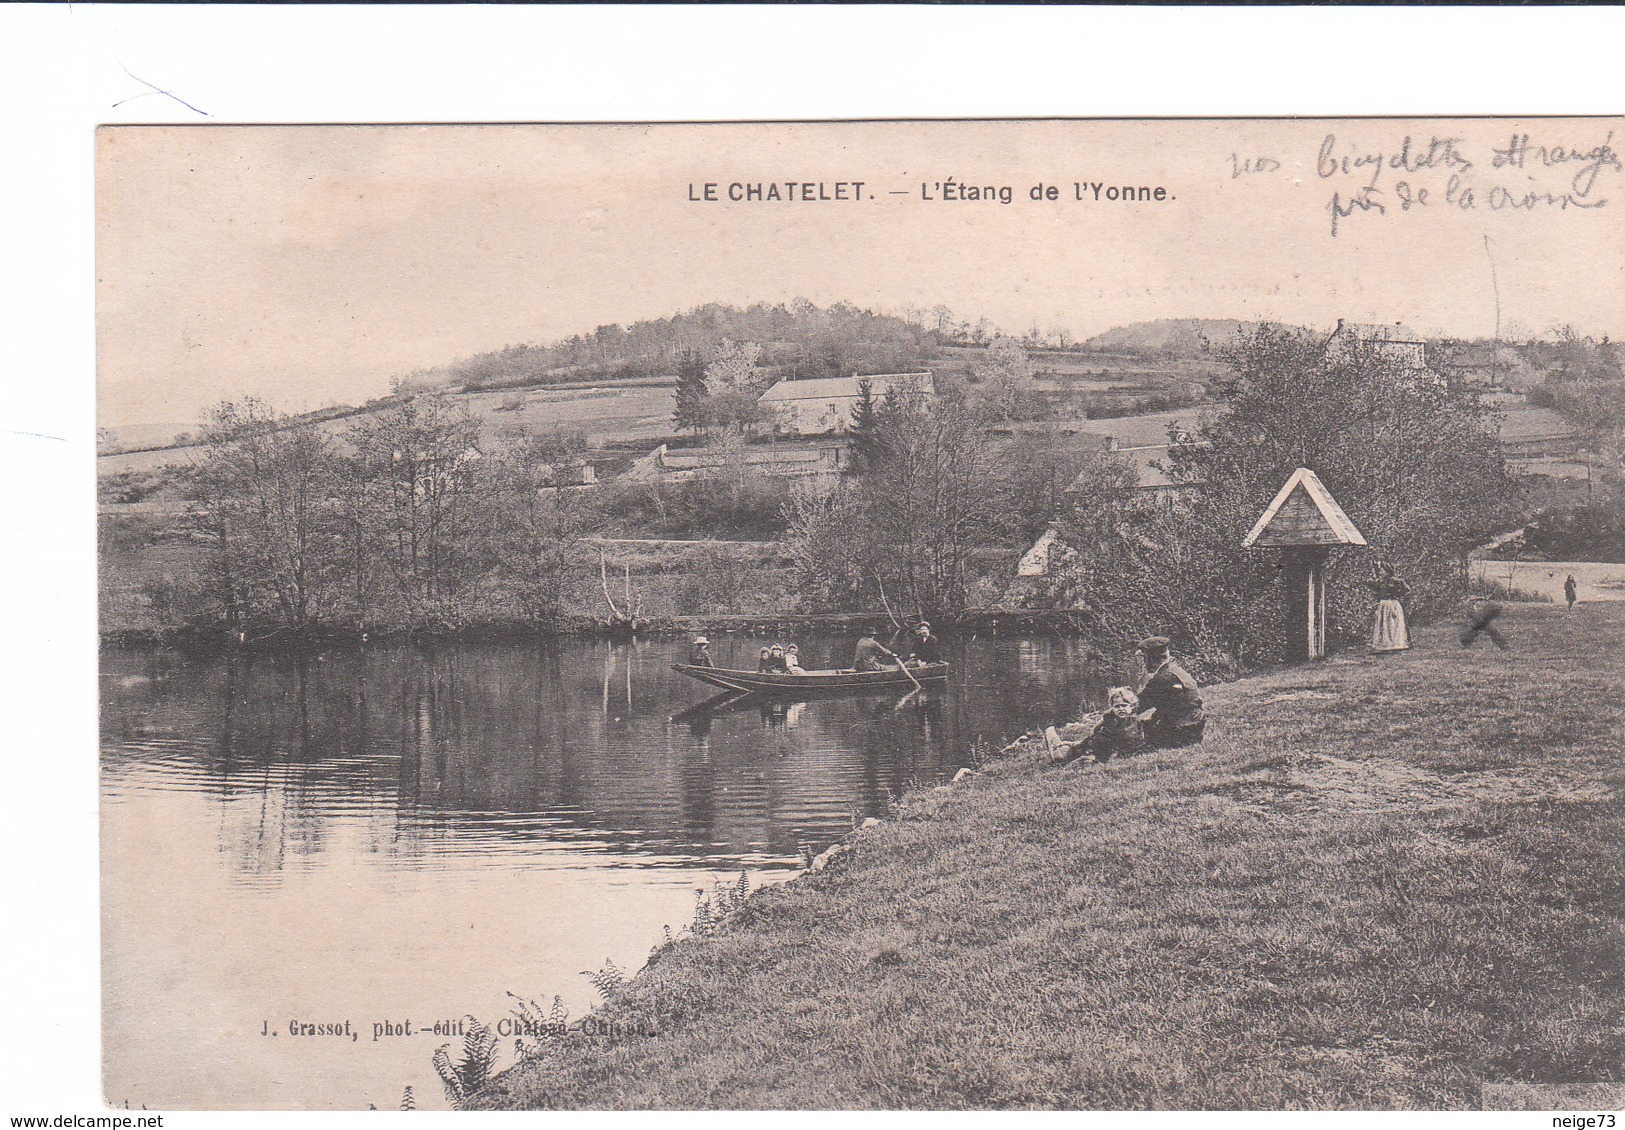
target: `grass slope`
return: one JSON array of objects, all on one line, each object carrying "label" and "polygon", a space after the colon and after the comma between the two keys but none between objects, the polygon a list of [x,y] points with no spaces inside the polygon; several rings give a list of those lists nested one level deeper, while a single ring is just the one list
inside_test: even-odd
[{"label": "grass slope", "polygon": [[1619,1082],[1622,1062],[1621,748],[1625,743],[1625,607],[1514,607],[1502,621],[1513,650],[1461,649],[1448,626],[1424,631],[1411,654],[1347,657],[1212,688],[1208,743],[1081,770],[1054,770],[1018,755],[952,787],[908,796],[896,818],[862,833],[830,869],[758,893],[715,934],[681,941],[604,1007],[604,1016],[648,1035],[582,1037],[497,1079],[476,1106],[589,1108],[710,1107],[1476,1108],[1483,1082]]}]

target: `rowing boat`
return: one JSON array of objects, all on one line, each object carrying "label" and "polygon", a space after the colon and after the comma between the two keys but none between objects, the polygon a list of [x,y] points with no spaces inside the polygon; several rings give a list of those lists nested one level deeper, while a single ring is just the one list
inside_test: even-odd
[{"label": "rowing boat", "polygon": [[781,674],[679,664],[672,667],[675,671],[711,685],[728,690],[775,694],[819,692],[856,692],[912,687],[915,682],[946,681],[950,665],[945,662],[911,667],[908,673],[896,669],[879,671],[833,670],[808,671],[801,674]]}]

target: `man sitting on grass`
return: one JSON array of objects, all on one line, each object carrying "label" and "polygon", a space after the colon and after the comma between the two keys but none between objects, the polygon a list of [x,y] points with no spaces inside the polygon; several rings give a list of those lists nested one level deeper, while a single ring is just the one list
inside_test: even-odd
[{"label": "man sitting on grass", "polygon": [[1205,726],[1203,701],[1194,678],[1171,658],[1169,652],[1170,641],[1165,637],[1155,636],[1141,640],[1137,647],[1148,674],[1138,693],[1141,707],[1139,718],[1144,722],[1147,745],[1154,747],[1179,747],[1202,742]]}]

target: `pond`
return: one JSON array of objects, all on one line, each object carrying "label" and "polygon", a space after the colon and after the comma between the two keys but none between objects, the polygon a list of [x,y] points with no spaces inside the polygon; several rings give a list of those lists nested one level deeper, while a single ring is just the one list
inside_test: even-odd
[{"label": "pond", "polygon": [[[597,999],[584,971],[639,968],[667,925],[677,931],[692,919],[697,892],[747,873],[752,886],[783,880],[906,787],[946,779],[1013,735],[1098,705],[1113,674],[1080,639],[1001,637],[949,644],[954,673],[945,692],[737,704],[722,713],[689,710],[712,691],[670,669],[687,651],[681,641],[375,647],[308,657],[186,656],[167,650],[106,650],[102,657],[101,792],[105,1095],[109,1103],[163,1109],[395,1109],[409,1084],[421,1109],[446,1105],[430,1057],[466,1013],[492,1024],[510,1013],[513,993],[550,1005],[555,994],[579,1018]],[[799,638],[807,666],[836,665],[851,639]],[[753,666],[759,639],[715,638],[718,666]],[[511,1062],[512,1039],[502,1040],[500,1064]]]}]

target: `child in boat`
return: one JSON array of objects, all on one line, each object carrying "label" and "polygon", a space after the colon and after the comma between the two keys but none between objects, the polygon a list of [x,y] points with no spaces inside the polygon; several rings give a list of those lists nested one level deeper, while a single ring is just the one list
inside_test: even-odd
[{"label": "child in boat", "polygon": [[786,660],[786,653],[782,644],[774,643],[768,650],[767,657],[761,671],[768,673],[786,674],[790,673]]},{"label": "child in boat", "polygon": [[799,659],[799,650],[798,645],[792,644],[785,649],[785,661],[788,674],[806,674],[805,670],[801,665]]},{"label": "child in boat", "polygon": [[760,650],[758,668],[758,673],[770,673],[773,669],[770,659],[771,648],[767,646],[763,646]]},{"label": "child in boat", "polygon": [[1145,741],[1142,723],[1135,715],[1139,704],[1138,697],[1130,687],[1111,687],[1108,693],[1108,709],[1099,719],[1091,733],[1080,742],[1070,743],[1063,741],[1052,726],[1045,730],[1045,741],[1052,761],[1062,764],[1110,761],[1115,756],[1137,753],[1144,749]]}]

